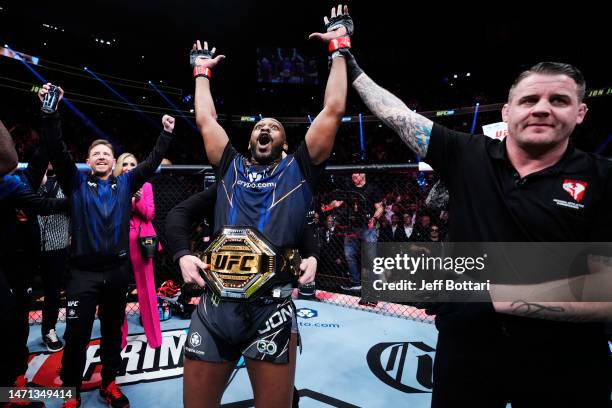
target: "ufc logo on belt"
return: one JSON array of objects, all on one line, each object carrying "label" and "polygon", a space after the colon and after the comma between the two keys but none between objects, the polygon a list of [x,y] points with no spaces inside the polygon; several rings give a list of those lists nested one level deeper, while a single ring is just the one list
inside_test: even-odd
[{"label": "ufc logo on belt", "polygon": [[218,272],[249,273],[254,273],[258,272],[258,258],[256,255],[248,254],[238,254],[216,253],[212,253],[212,269]]}]

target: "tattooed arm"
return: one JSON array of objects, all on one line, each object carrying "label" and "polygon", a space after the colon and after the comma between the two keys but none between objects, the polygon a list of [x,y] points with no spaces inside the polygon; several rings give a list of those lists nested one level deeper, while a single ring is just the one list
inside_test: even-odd
[{"label": "tattooed arm", "polygon": [[440,210],[441,209],[448,207],[449,199],[449,193],[447,188],[445,184],[440,180],[438,180],[431,189],[426,199],[425,203],[426,207]]},{"label": "tattooed arm", "polygon": [[490,294],[495,310],[500,313],[551,320],[574,322],[601,321],[612,321],[612,267],[609,260],[602,257],[591,257],[588,262],[590,274],[571,278],[528,285],[505,285],[491,284],[490,289]]},{"label": "tattooed arm", "polygon": [[511,302],[493,302],[496,312],[519,316],[559,321],[572,322],[581,322],[608,321],[612,320],[612,302],[530,302],[523,300],[518,300]]},{"label": "tattooed arm", "polygon": [[[412,111],[398,98],[383,88],[378,85],[369,77],[361,71],[359,75],[351,83],[371,112],[379,118],[388,126],[395,131],[409,148],[419,155],[424,157],[426,156],[433,124],[432,121]],[[354,57],[351,61],[347,61],[347,64],[354,63]],[[349,66],[349,76],[351,72],[351,68]]]}]

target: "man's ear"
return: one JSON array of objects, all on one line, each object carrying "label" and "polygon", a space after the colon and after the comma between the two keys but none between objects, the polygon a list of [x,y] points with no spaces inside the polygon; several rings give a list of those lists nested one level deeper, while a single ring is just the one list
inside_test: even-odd
[{"label": "man's ear", "polygon": [[586,104],[584,103],[580,103],[578,110],[578,113],[576,122],[577,124],[581,124],[583,122],[586,115],[588,111],[588,108]]}]

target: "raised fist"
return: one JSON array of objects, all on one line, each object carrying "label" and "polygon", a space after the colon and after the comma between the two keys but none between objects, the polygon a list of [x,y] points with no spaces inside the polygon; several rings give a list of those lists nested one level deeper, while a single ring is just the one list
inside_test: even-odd
[{"label": "raised fist", "polygon": [[162,118],[162,123],[165,131],[169,133],[172,133],[175,125],[175,118],[171,116],[165,114]]}]

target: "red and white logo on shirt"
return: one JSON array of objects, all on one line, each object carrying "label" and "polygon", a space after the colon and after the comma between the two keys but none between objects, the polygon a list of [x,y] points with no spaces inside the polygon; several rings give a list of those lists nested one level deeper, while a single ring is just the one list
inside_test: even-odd
[{"label": "red and white logo on shirt", "polygon": [[582,199],[586,190],[587,182],[576,180],[572,180],[566,179],[563,183],[563,189],[567,192],[573,197],[576,202],[580,202]]}]

